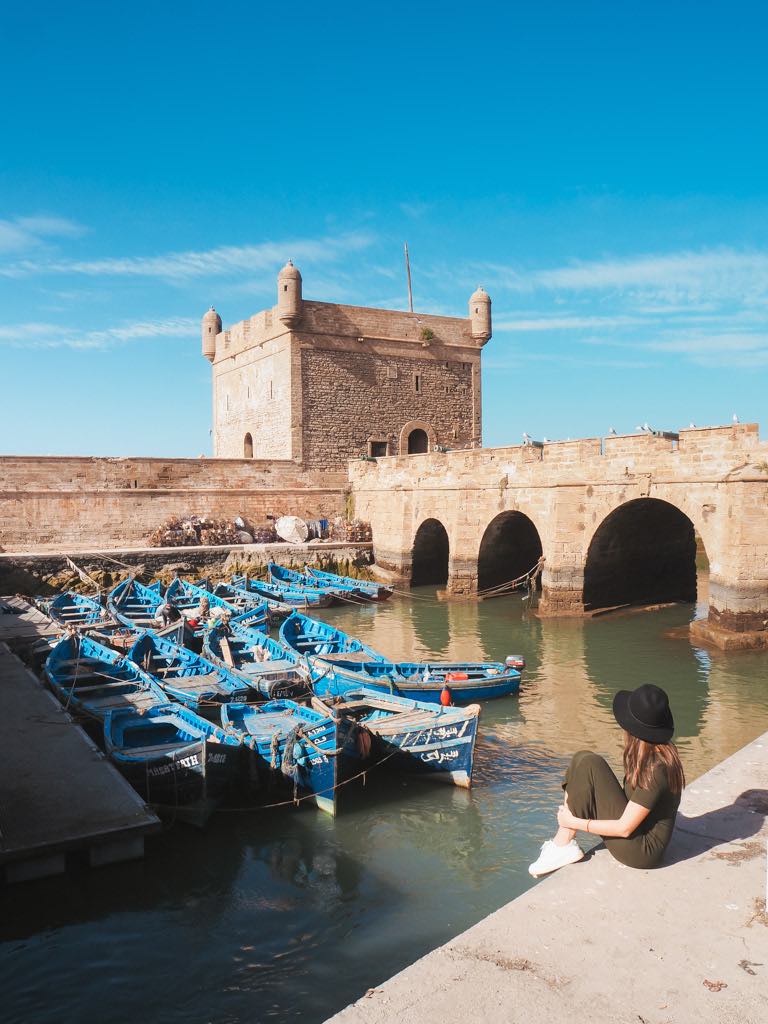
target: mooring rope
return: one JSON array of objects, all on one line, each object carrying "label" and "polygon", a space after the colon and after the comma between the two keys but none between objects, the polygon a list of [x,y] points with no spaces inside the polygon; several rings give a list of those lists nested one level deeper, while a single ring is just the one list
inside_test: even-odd
[{"label": "mooring rope", "polygon": [[506,593],[511,590],[517,589],[529,582],[533,582],[542,571],[545,559],[542,555],[532,568],[517,578],[495,586],[483,589],[478,591],[476,596],[479,598],[489,598],[497,596],[502,596]]},{"label": "mooring rope", "polygon": [[397,747],[381,759],[354,775],[345,779],[331,787],[322,790],[317,793],[310,793],[287,800],[266,804],[257,804],[235,807],[218,807],[215,813],[247,813],[287,806],[297,806],[301,803],[336,791],[346,785],[361,778],[365,781],[367,774],[380,766],[402,751]]}]

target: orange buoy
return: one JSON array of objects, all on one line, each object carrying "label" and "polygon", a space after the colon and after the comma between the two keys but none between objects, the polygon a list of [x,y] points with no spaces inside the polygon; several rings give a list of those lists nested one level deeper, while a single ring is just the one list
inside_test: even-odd
[{"label": "orange buoy", "polygon": [[450,689],[446,684],[442,690],[440,694],[440,704],[445,707],[451,706],[452,702],[452,694]]}]

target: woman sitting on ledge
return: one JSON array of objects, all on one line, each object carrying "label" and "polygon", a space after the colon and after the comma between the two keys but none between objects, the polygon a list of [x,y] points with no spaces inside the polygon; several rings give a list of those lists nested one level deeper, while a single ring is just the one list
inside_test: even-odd
[{"label": "woman sitting on ledge", "polygon": [[536,862],[528,867],[535,878],[582,859],[584,854],[574,839],[577,830],[599,835],[612,855],[621,863],[636,868],[651,868],[658,865],[671,837],[685,779],[679,755],[671,740],[674,724],[666,692],[652,684],[645,684],[632,691],[618,691],[613,702],[614,716],[624,731],[624,783],[622,787],[606,761],[594,752],[580,751],[573,756],[564,780],[565,800],[557,814],[559,828],[553,839],[546,841]]}]

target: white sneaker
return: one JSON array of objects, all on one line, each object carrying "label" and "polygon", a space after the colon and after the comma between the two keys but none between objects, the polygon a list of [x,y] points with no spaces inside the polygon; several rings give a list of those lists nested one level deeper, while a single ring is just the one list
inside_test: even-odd
[{"label": "white sneaker", "polygon": [[557,846],[551,839],[542,844],[540,855],[537,860],[528,867],[529,873],[534,877],[538,877],[583,859],[584,853],[574,839],[564,846]]}]

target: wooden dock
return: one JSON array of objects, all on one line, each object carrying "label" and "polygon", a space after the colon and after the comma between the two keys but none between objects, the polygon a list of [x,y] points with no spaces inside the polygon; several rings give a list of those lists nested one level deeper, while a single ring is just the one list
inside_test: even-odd
[{"label": "wooden dock", "polygon": [[64,872],[68,856],[80,854],[92,867],[143,856],[145,835],[160,828],[159,820],[90,739],[4,642],[0,642],[0,871],[6,882],[20,881]]},{"label": "wooden dock", "polygon": [[61,632],[61,628],[39,610],[22,598],[14,596],[0,596],[0,642],[5,642],[13,651],[24,652],[29,650],[40,640]]}]

